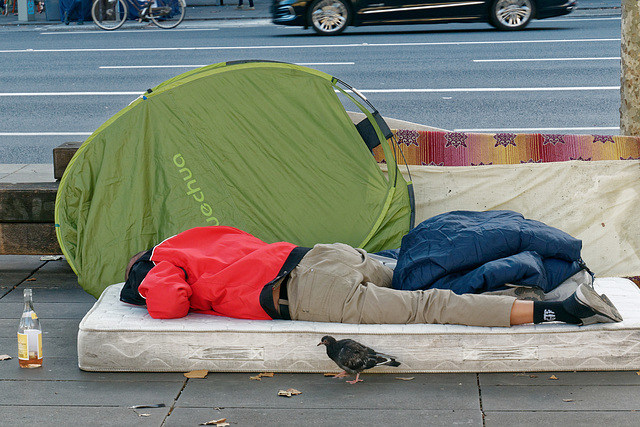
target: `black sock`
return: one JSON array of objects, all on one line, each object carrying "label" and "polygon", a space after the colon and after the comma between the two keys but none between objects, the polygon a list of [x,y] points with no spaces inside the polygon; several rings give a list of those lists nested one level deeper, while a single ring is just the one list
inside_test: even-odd
[{"label": "black sock", "polygon": [[535,324],[546,322],[559,321],[567,323],[578,324],[582,323],[580,319],[570,314],[563,306],[563,302],[559,301],[558,302],[540,301],[534,301],[533,319]]}]

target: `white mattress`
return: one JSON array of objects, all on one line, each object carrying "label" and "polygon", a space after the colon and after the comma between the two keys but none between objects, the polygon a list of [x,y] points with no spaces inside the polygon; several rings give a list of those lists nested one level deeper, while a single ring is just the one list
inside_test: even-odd
[{"label": "white mattress", "polygon": [[166,371],[185,372],[197,369],[228,372],[337,372],[338,368],[326,355],[324,346],[317,346],[322,336],[328,334],[338,338],[353,338],[380,351],[397,356],[402,365],[398,368],[377,368],[377,372],[412,373],[427,372],[510,372],[535,371],[640,370],[640,290],[629,280],[617,278],[596,279],[596,289],[607,294],[622,314],[624,321],[617,324],[600,324],[579,327],[560,323],[540,325],[524,325],[507,328],[493,328],[452,325],[356,325],[282,320],[260,321],[242,320],[207,315],[191,314],[182,319],[162,320],[151,319],[144,307],[130,306],[119,301],[120,284],[109,286],[80,323],[78,337],[78,366],[85,371]]}]

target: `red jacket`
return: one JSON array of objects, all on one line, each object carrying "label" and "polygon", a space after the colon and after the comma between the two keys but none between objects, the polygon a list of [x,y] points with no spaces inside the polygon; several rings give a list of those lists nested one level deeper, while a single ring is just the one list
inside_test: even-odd
[{"label": "red jacket", "polygon": [[247,233],[232,227],[220,226],[193,228],[167,239],[153,248],[151,258],[154,265],[138,287],[139,294],[145,298],[149,314],[154,318],[177,318],[185,316],[189,311],[245,319],[272,319],[260,303],[260,295],[266,285],[275,279],[292,251],[296,246],[290,243],[282,242],[268,244]]}]

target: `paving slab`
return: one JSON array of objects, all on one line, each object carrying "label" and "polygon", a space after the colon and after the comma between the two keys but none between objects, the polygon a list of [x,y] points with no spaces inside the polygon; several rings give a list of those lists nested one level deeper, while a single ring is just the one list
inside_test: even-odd
[{"label": "paving slab", "polygon": [[[82,319],[92,306],[92,303],[65,303],[67,302],[52,303],[34,302],[34,308],[39,318],[46,322],[47,319]],[[0,318],[11,319],[16,319],[18,322],[22,313],[24,304],[21,302],[5,302],[0,298]]]},{"label": "paving slab", "polygon": [[629,411],[640,410],[640,402],[637,397],[640,392],[640,386],[614,385],[609,386],[597,385],[583,385],[569,384],[562,386],[554,385],[534,386],[483,386],[481,391],[483,408],[486,412],[499,411],[589,411],[595,408],[604,411],[612,411],[616,410]]},{"label": "paving slab", "polygon": [[13,290],[16,286],[27,279],[45,263],[37,256],[0,255],[0,300],[7,294]]},{"label": "paving slab", "polygon": [[300,408],[294,411],[275,408],[188,408],[176,407],[165,421],[164,427],[173,427],[194,426],[212,420],[219,420],[224,417],[230,425],[236,426],[286,427],[345,426],[447,426],[483,426],[480,410],[432,410],[410,409],[395,410],[391,409],[375,410],[354,406],[353,408],[332,410]]},{"label": "paving slab", "polygon": [[[0,182],[7,183],[23,183],[46,182],[54,182],[53,163],[49,164],[0,164]],[[1,26],[2,21],[0,21]]]},{"label": "paving slab", "polygon": [[[136,382],[150,384],[158,382],[177,382],[183,385],[186,379],[182,373],[141,373],[87,372],[79,369],[76,355],[67,358],[59,357],[50,357],[45,353],[43,367],[35,369],[20,369],[15,353],[10,360],[0,361],[0,380],[29,381],[76,381],[99,382]],[[5,354],[1,349],[0,354]],[[13,345],[17,348],[17,342]]]},{"label": "paving slab", "polygon": [[633,427],[640,425],[640,412],[632,411],[586,411],[582,412],[568,411],[560,412],[559,411],[546,411],[526,412],[522,411],[494,412],[485,412],[484,426],[489,427],[528,427],[587,426],[591,426],[598,425],[602,426]]},{"label": "paving slab", "polygon": [[[145,381],[60,381],[47,381],[29,380],[21,382],[18,388],[14,381],[0,381],[0,393],[3,397],[0,406],[0,411],[4,412],[4,407],[15,405],[56,406],[66,407],[71,406],[92,406],[121,407],[126,408],[133,405],[164,404],[168,407],[172,405],[174,400],[179,394],[183,386],[182,382],[168,381],[156,381],[151,388]],[[71,422],[67,425],[73,426],[78,424]]]},{"label": "paving slab", "polygon": [[[190,380],[181,394],[179,403],[180,407],[287,408],[329,409],[333,410],[354,408],[354,400],[367,402],[366,408],[378,410],[420,409],[427,410],[479,410],[476,374],[420,374],[415,375],[373,374],[361,374],[362,382],[354,385],[346,383],[344,379],[326,377],[322,374],[277,374],[270,378],[263,378],[259,381],[249,379],[257,374],[241,374],[210,374],[206,379]],[[303,393],[293,398],[284,398],[278,395],[278,390],[286,390],[290,388],[298,390]],[[385,389],[384,398],[380,398],[380,389]],[[408,381],[396,378],[413,377]],[[447,394],[447,399],[439,398],[442,394]]]},{"label": "paving slab", "polygon": [[67,426],[71,427],[80,426],[123,427],[153,427],[161,426],[164,419],[169,412],[169,408],[154,408],[134,410],[123,407],[86,406],[81,407],[63,406],[51,406],[14,405],[10,406],[0,406],[2,413],[2,419],[0,423],[4,426]]},{"label": "paving slab", "polygon": [[626,385],[633,385],[640,386],[640,376],[638,372],[634,371],[600,371],[596,372],[575,372],[509,373],[503,373],[479,374],[479,383],[481,388],[492,386],[525,386],[529,387],[542,386],[564,386],[568,385],[591,386]]}]

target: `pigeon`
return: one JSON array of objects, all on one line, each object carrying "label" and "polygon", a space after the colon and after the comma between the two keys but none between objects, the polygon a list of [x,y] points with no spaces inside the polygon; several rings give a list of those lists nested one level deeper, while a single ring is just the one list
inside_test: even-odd
[{"label": "pigeon", "polygon": [[351,374],[356,374],[355,380],[349,381],[345,381],[351,384],[364,381],[358,378],[361,371],[382,365],[397,367],[401,364],[395,357],[386,354],[380,353],[351,339],[344,339],[337,341],[331,336],[324,336],[318,346],[322,345],[326,345],[327,355],[344,371],[334,376],[334,378],[341,378]]}]

